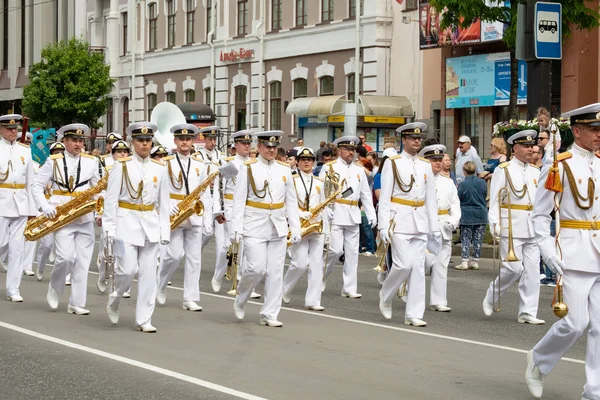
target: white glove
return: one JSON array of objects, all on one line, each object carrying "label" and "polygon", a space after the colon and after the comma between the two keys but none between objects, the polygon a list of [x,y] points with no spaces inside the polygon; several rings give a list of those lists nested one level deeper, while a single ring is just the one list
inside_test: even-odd
[{"label": "white glove", "polygon": [[312,216],[312,214],[308,211],[300,211],[299,213],[299,217],[302,219],[307,220],[311,218]]},{"label": "white glove", "polygon": [[454,228],[453,226],[450,222],[446,221],[442,229],[447,235],[451,237],[452,235],[453,230],[454,232]]},{"label": "white glove", "polygon": [[174,217],[175,216],[178,214],[179,210],[179,209],[178,205],[174,205],[171,210],[170,212],[170,216]]},{"label": "white glove", "polygon": [[334,214],[333,210],[329,207],[326,207],[323,212],[323,217],[330,220],[333,219],[334,215]]},{"label": "white glove", "polygon": [[42,213],[48,218],[53,218],[56,216],[57,212],[55,207],[50,205],[48,205],[42,207]]},{"label": "white glove", "polygon": [[495,238],[496,236],[496,238],[501,236],[501,230],[499,224],[494,224],[491,229],[493,232],[492,233]]},{"label": "white glove", "polygon": [[546,259],[545,262],[548,267],[555,273],[562,276],[563,275],[563,271],[566,267],[565,263],[556,256],[552,255]]},{"label": "white glove", "polygon": [[324,243],[325,245],[329,245],[331,242],[331,235],[329,234],[325,234],[324,237]]},{"label": "white glove", "polygon": [[387,229],[381,229],[379,232],[380,239],[385,243],[387,244],[391,243],[391,239]]},{"label": "white glove", "polygon": [[292,244],[296,244],[300,242],[302,238],[300,234],[298,233],[293,233],[290,240]]},{"label": "white glove", "polygon": [[170,241],[168,240],[161,240],[161,245],[169,245]]},{"label": "white glove", "polygon": [[204,229],[204,233],[207,235],[212,235],[213,231],[213,226],[214,225],[205,223]]},{"label": "white glove", "polygon": [[231,246],[232,242],[232,236],[227,235],[224,239],[224,248],[227,249]]},{"label": "white glove", "polygon": [[375,218],[371,220],[370,219],[369,223],[371,227],[371,228],[375,228],[375,227],[377,224],[377,219]]}]

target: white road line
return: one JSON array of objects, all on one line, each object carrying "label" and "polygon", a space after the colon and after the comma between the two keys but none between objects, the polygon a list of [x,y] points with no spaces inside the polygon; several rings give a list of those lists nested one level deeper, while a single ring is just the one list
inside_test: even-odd
[{"label": "white road line", "polygon": [[92,348],[68,341],[29,330],[24,328],[0,321],[0,327],[15,331],[33,337],[50,342],[105,358],[143,369],[209,389],[248,400],[266,400],[266,399],[200,379],[179,373],[156,366],[125,357]]}]

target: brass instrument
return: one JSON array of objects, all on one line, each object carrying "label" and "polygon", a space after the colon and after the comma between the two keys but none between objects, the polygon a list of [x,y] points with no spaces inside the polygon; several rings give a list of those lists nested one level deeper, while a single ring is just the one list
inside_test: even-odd
[{"label": "brass instrument", "polygon": [[113,293],[115,289],[115,268],[114,247],[114,243],[113,238],[107,237],[105,242],[104,251],[104,255],[106,270],[106,275],[105,282],[107,283],[109,295]]},{"label": "brass instrument", "polygon": [[225,279],[232,282],[232,288],[226,294],[233,295],[238,295],[237,289],[238,283],[237,278],[239,262],[238,255],[239,257],[239,241],[237,236],[234,241],[230,246],[227,252],[228,265]]},{"label": "brass instrument", "polygon": [[[375,254],[379,259],[378,265],[374,269],[375,271],[380,272],[387,272],[386,259],[387,254],[391,243],[386,243],[382,240],[379,244]],[[396,224],[395,218],[391,220],[388,230],[391,241],[391,235],[393,234]]]},{"label": "brass instrument", "polygon": [[170,217],[171,226],[171,230],[175,229],[182,223],[194,214],[201,216],[204,212],[204,206],[200,198],[203,192],[210,186],[213,181],[220,173],[218,170],[209,175],[203,182],[178,203],[178,211],[176,215]]},{"label": "brass instrument", "polygon": [[498,283],[496,286],[496,280],[493,281],[492,306],[494,312],[500,312],[500,287],[501,277],[500,252],[498,243],[500,243],[503,226],[502,221],[502,195],[506,192],[507,202],[508,234],[508,250],[505,259],[501,260],[503,262],[514,262],[519,260],[514,251],[514,244],[512,224],[511,193],[507,187],[502,187],[498,192],[499,225],[500,235],[496,236],[496,224],[493,225],[494,234],[493,243],[493,273],[496,274],[496,269],[498,274]]},{"label": "brass instrument", "polygon": [[35,241],[67,225],[93,211],[102,214],[104,207],[104,200],[102,196],[96,200],[92,199],[97,195],[106,189],[108,181],[108,174],[107,174],[99,180],[97,185],[84,191],[78,192],[76,197],[64,204],[56,207],[56,216],[52,218],[41,215],[27,222],[24,234],[25,238],[29,241]]}]

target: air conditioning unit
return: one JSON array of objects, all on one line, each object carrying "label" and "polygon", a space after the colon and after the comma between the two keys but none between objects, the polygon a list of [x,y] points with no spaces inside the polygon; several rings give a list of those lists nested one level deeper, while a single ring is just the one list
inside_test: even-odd
[{"label": "air conditioning unit", "polygon": [[404,11],[410,11],[417,10],[419,6],[419,0],[405,0],[405,6]]}]

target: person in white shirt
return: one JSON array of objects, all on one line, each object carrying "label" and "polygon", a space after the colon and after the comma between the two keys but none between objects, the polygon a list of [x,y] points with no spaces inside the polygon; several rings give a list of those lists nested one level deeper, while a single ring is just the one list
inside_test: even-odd
[{"label": "person in white shirt", "polygon": [[464,174],[463,167],[466,162],[470,161],[474,163],[476,168],[476,174],[478,175],[484,171],[483,165],[481,159],[478,154],[476,149],[471,145],[471,140],[468,136],[462,135],[458,140],[458,148],[456,153],[455,162],[455,174],[457,182],[458,183],[462,182],[465,178]]}]

